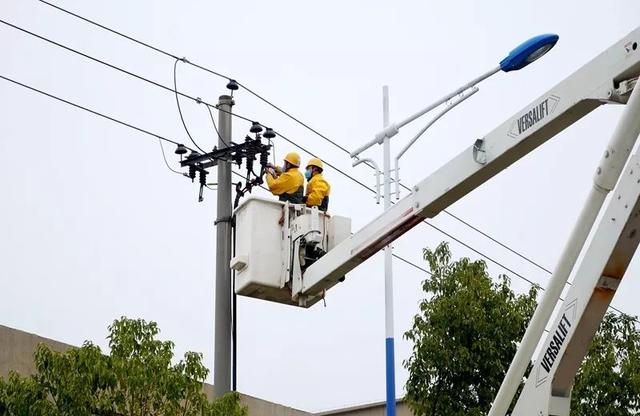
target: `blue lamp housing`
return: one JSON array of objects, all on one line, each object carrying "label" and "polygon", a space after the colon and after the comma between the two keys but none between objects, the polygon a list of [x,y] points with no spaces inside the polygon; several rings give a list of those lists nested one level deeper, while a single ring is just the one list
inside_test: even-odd
[{"label": "blue lamp housing", "polygon": [[511,51],[507,57],[500,62],[500,67],[502,71],[507,72],[521,69],[531,63],[538,59],[549,51],[557,43],[559,36],[555,34],[542,34],[534,37],[526,41]]}]

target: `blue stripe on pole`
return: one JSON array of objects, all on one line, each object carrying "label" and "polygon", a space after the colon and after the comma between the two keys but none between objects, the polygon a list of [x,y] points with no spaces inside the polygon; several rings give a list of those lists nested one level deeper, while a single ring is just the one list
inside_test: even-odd
[{"label": "blue stripe on pole", "polygon": [[394,354],[394,339],[391,337],[385,339],[386,365],[386,416],[396,416],[395,384]]}]

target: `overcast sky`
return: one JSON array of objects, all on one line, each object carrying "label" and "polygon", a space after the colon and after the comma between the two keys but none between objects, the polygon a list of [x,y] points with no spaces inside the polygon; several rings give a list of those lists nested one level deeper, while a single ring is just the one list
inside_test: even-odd
[{"label": "overcast sky", "polygon": [[[515,45],[537,33],[558,32],[561,41],[548,55],[523,71],[495,76],[481,85],[480,92],[436,124],[402,160],[401,180],[410,187],[639,25],[640,5],[637,1],[486,1],[432,2],[328,1],[320,2],[63,0],[57,4],[202,65],[233,76],[350,150],[371,138],[381,127],[381,86],[390,85],[391,120],[403,118],[492,67]],[[164,338],[175,340],[178,355],[190,350],[203,352],[207,366],[213,366],[214,233],[215,193],[207,192],[203,203],[196,203],[198,187],[165,167],[157,140],[0,80],[0,323],[76,345],[90,339],[106,349],[106,326],[120,316],[158,321]],[[374,256],[328,293],[326,309],[320,304],[306,310],[245,298],[239,298],[239,391],[311,412],[384,399],[384,306],[382,255]],[[450,211],[546,267],[553,268],[592,182],[592,173],[620,115],[621,107],[600,108],[451,207]],[[187,143],[172,94],[24,34],[0,24],[0,41],[3,46],[0,73],[170,138]],[[33,0],[1,0],[0,18],[171,87],[173,60],[110,34]],[[375,178],[367,167],[352,168],[347,155],[242,90],[237,92],[235,111],[271,126],[372,187]],[[407,374],[402,365],[412,346],[402,339],[421,298],[422,272],[398,261],[394,261],[397,391],[402,396]],[[457,238],[544,287],[550,276],[451,218],[441,215],[432,222]],[[355,231],[381,212],[370,193],[329,168],[325,176],[332,183],[331,212],[351,217]],[[189,66],[178,65],[179,87],[214,104],[225,91],[225,81]],[[425,267],[421,251],[449,238],[421,224],[395,243],[396,253]],[[184,100],[183,110],[191,131],[202,146],[211,147],[215,138],[205,107]],[[638,315],[639,263],[635,259],[612,304],[624,311]],[[408,126],[392,143],[396,152],[427,120]],[[481,257],[455,242],[450,242],[454,256]],[[250,125],[235,119],[234,140],[244,137]],[[280,139],[275,141],[278,158],[294,148]],[[527,291],[528,284],[512,274],[514,290]],[[170,162],[177,168],[172,146],[167,147]],[[489,261],[493,275],[506,271]],[[366,154],[380,159],[380,148]]]}]

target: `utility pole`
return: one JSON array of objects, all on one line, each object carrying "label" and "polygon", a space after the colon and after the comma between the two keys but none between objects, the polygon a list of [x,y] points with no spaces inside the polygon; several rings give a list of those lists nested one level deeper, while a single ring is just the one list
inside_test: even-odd
[{"label": "utility pole", "polygon": [[[220,397],[231,390],[231,346],[232,330],[231,301],[232,297],[231,288],[231,272],[230,268],[232,229],[232,191],[231,162],[219,160],[217,166],[217,217],[215,221],[216,231],[216,270],[215,293],[214,365],[214,392],[216,397]],[[219,99],[219,128],[218,149],[226,148],[231,141],[232,131],[232,119],[231,112],[234,102],[231,96],[221,95]]]},{"label": "utility pole", "polygon": [[[385,272],[385,334],[386,378],[386,416],[396,416],[395,383],[394,332],[393,287],[392,248],[393,246],[389,245],[384,248]],[[384,210],[387,211],[391,206],[391,200],[390,189],[391,185],[390,166],[390,138],[385,136],[383,143],[383,171],[384,183],[383,187],[384,197]],[[389,97],[388,86],[383,86],[383,129],[389,127]]]}]

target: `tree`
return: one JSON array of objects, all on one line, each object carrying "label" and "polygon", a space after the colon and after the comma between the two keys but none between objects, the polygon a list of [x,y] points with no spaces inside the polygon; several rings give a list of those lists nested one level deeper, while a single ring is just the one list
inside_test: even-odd
[{"label": "tree", "polygon": [[[536,306],[536,287],[532,288],[528,294],[517,296],[510,290],[508,277],[500,275],[494,284],[487,273],[485,263],[481,261],[472,262],[465,257],[453,263],[447,244],[441,244],[434,251],[423,250],[433,275],[423,282],[423,290],[431,296],[420,303],[420,312],[414,318],[412,327],[404,336],[414,342],[412,355],[404,363],[410,374],[406,386],[408,403],[416,415],[436,414],[449,416],[486,414],[496,394]],[[571,416],[632,416],[640,414],[640,332],[636,318],[623,314],[606,314],[577,375],[572,393]]]},{"label": "tree", "polygon": [[617,315],[609,313],[605,317],[594,339],[587,355],[576,377],[576,381],[572,393],[572,415],[577,416],[631,416],[640,414],[640,332],[636,324],[636,319],[625,314]]},{"label": "tree", "polygon": [[111,324],[109,339],[110,355],[104,355],[98,346],[86,341],[81,348],[73,348],[63,353],[55,352],[45,345],[40,343],[35,354],[36,372],[32,377],[22,377],[12,372],[6,380],[0,379],[0,415],[59,416],[65,415],[90,416],[94,415],[115,416],[161,415],[166,416],[247,416],[247,409],[241,406],[237,394],[228,395],[210,404],[202,391],[203,383],[208,373],[202,362],[202,354],[187,352],[182,360],[172,365],[174,344],[170,341],[160,341],[155,338],[160,333],[156,323],[123,318]]},{"label": "tree", "polygon": [[536,306],[537,287],[532,287],[527,294],[517,295],[511,290],[508,276],[499,275],[495,284],[488,274],[486,263],[465,258],[452,262],[450,251],[446,243],[442,243],[434,250],[424,249],[424,257],[428,262],[432,274],[423,283],[423,290],[432,296],[419,303],[420,312],[414,317],[412,328],[403,335],[414,343],[412,354],[404,363],[410,374],[406,385],[406,400],[416,415],[474,416],[487,414]]}]

